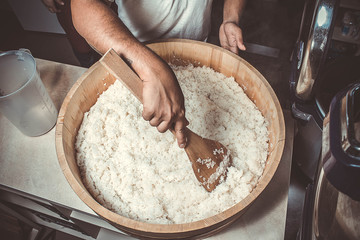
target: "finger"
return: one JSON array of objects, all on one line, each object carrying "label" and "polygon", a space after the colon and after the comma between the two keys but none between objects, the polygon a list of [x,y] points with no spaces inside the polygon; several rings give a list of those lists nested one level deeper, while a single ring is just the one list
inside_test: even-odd
[{"label": "finger", "polygon": [[229,44],[228,39],[226,33],[224,33],[225,36],[221,38],[220,39],[220,44],[222,48],[229,50]]},{"label": "finger", "polygon": [[235,46],[231,46],[230,49],[230,51],[238,55],[238,48],[236,44]]},{"label": "finger", "polygon": [[186,118],[183,119],[176,122],[175,123],[174,129],[175,131],[175,136],[177,140],[179,148],[185,148],[187,143],[186,131],[186,127],[189,123]]},{"label": "finger", "polygon": [[242,31],[239,27],[237,33],[236,37],[237,47],[241,50],[245,51],[246,49],[245,44],[244,46],[243,39]]},{"label": "finger", "polygon": [[162,123],[161,121],[157,127],[157,130],[161,133],[163,133],[167,131],[171,126],[172,125],[171,122],[167,121],[162,121]]},{"label": "finger", "polygon": [[247,50],[246,49],[246,47],[243,42],[238,42],[238,48],[243,51]]},{"label": "finger", "polygon": [[236,44],[237,43],[232,42],[234,43],[230,44],[226,47],[224,48],[236,54],[238,54],[238,48]]},{"label": "finger", "polygon": [[151,126],[155,127],[159,126],[160,123],[164,121],[163,120],[159,118],[153,117],[149,122]]},{"label": "finger", "polygon": [[142,116],[144,120],[149,121],[153,118],[154,118],[155,114],[154,111],[151,111],[144,107],[143,109]]}]

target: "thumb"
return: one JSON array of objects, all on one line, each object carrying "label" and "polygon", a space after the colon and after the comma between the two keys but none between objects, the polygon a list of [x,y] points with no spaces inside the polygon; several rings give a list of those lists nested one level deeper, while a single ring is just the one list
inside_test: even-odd
[{"label": "thumb", "polygon": [[178,146],[181,148],[185,148],[186,146],[187,141],[186,132],[186,125],[188,125],[188,121],[186,119],[183,121],[180,120],[176,122],[174,128],[175,134],[176,140],[177,138]]},{"label": "thumb", "polygon": [[247,50],[246,49],[246,47],[243,42],[238,42],[238,48],[243,51]]},{"label": "thumb", "polygon": [[246,49],[246,48],[243,42],[243,37],[241,28],[238,27],[238,30],[236,34],[237,34],[236,39],[237,45],[239,49],[245,51]]}]

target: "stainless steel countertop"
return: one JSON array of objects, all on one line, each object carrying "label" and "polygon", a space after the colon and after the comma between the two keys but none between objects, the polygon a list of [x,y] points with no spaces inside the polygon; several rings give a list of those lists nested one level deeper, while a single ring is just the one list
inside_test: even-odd
[{"label": "stainless steel countertop", "polygon": [[[0,187],[6,189],[26,194],[81,212],[94,216],[98,216],[81,201],[71,188],[61,170],[57,158],[55,148],[55,128],[40,137],[27,137],[18,130],[0,113]],[[219,233],[208,238],[212,240],[221,239],[284,239],[287,206],[291,164],[292,149],[294,130],[294,124],[289,112],[284,110],[286,129],[286,138],[285,147],[282,159],[276,172],[271,181],[264,191],[245,213],[234,223]],[[41,77],[57,108],[61,107],[63,100],[73,84],[87,69],[83,68],[44,60],[36,59]]]}]

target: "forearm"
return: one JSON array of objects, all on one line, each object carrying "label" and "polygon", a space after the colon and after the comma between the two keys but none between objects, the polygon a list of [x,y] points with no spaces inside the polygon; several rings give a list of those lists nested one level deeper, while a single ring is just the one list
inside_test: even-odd
[{"label": "forearm", "polygon": [[93,47],[103,55],[108,49],[113,48],[118,54],[132,62],[132,66],[136,72],[141,71],[143,65],[154,60],[157,56],[154,54],[135,38],[113,11],[101,1],[97,0],[71,0],[72,16],[74,25],[77,30],[86,40]]},{"label": "forearm", "polygon": [[224,22],[232,22],[237,24],[238,25],[245,6],[246,0],[224,0],[223,23]]}]

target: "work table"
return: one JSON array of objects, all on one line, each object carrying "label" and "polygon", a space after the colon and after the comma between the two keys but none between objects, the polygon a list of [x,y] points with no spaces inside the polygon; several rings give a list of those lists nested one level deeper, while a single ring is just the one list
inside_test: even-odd
[{"label": "work table", "polygon": [[[57,158],[55,148],[55,127],[47,133],[38,137],[27,137],[18,130],[0,113],[0,189],[4,192],[8,192],[53,206],[63,214],[73,223],[78,224],[79,220],[84,223],[88,223],[99,227],[99,231],[85,235],[77,234],[67,231],[67,233],[86,239],[111,239],[109,236],[119,239],[133,239],[113,227],[99,217],[88,207],[80,199],[71,188],[61,170]],[[284,152],[278,168],[272,180],[259,197],[241,217],[226,229],[206,239],[283,239],[284,236],[291,164],[294,125],[292,119],[288,111],[284,111],[286,127],[286,139]],[[58,63],[40,59],[36,59],[41,77],[58,111],[67,93],[75,82],[86,70],[85,68]],[[82,229],[86,232],[87,227],[82,225]],[[59,231],[65,231],[62,227]]]}]

